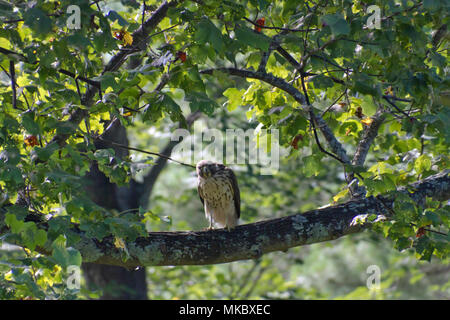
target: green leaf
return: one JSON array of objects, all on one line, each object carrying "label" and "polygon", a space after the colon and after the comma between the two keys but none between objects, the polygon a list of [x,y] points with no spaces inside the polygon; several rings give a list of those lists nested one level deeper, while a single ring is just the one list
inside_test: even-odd
[{"label": "green leaf", "polygon": [[422,236],[422,237],[418,239],[416,245],[415,244],[416,251],[419,255],[420,256],[420,260],[423,260],[430,261],[432,254],[434,250],[434,245],[432,241],[426,236]]},{"label": "green leaf", "polygon": [[[113,73],[109,72],[108,72],[98,77],[94,77],[93,80],[98,81],[100,81],[102,91],[104,91],[108,88],[110,87],[115,90],[119,90],[120,88],[119,84],[118,83],[115,78],[115,76]],[[111,92],[111,94],[115,94],[113,93]]]},{"label": "green leaf", "polygon": [[91,45],[92,45],[89,39],[86,37],[82,35],[78,34],[74,34],[67,37],[67,44],[72,47],[83,49],[88,46]]},{"label": "green leaf", "polygon": [[56,125],[56,130],[57,134],[65,134],[70,135],[76,132],[77,127],[78,126],[69,121],[64,121],[62,122],[58,122]]},{"label": "green leaf", "polygon": [[303,171],[307,178],[308,177],[317,176],[320,172],[320,168],[321,164],[320,161],[317,156],[311,155],[312,156],[307,156],[303,158],[304,165],[303,167]]},{"label": "green leaf", "polygon": [[63,235],[59,235],[52,243],[52,256],[51,256],[55,263],[65,268],[72,265],[80,266],[82,261],[81,253],[77,249],[70,247],[66,248],[66,240]]},{"label": "green leaf", "polygon": [[333,197],[333,201],[335,202],[340,201],[338,200],[344,197],[349,193],[349,189],[347,188],[344,189],[339,192],[339,193],[334,196]]},{"label": "green leaf", "polygon": [[199,92],[191,92],[186,94],[185,100],[189,102],[190,104],[191,112],[194,112],[198,110],[203,112],[208,115],[212,115],[214,111],[217,107],[217,103],[213,100],[208,97],[205,93]]},{"label": "green leaf", "polygon": [[39,230],[33,222],[26,222],[27,228],[21,232],[22,238],[25,245],[25,246],[31,250],[33,250],[38,246],[44,246],[47,240],[47,234],[44,230],[40,229]]},{"label": "green leaf", "polygon": [[158,120],[159,116],[161,115],[161,111],[168,113],[172,121],[181,121],[185,122],[185,120],[180,107],[168,94],[161,92],[155,92],[145,96],[149,105],[144,111],[143,121],[154,120]]},{"label": "green leaf", "polygon": [[359,73],[354,75],[353,82],[353,90],[354,90],[363,94],[366,94],[376,96],[380,96],[381,93],[380,88],[375,84],[374,79],[363,73]]},{"label": "green leaf", "polygon": [[[441,0],[424,0],[423,3],[423,8],[427,10],[429,10],[433,12],[439,9],[440,9],[441,5]],[[445,1],[442,1],[442,3],[445,3]]]},{"label": "green leaf", "polygon": [[5,220],[4,220],[6,224],[11,230],[11,232],[18,234],[23,230],[24,230],[25,222],[18,220],[17,219],[15,214],[7,213],[5,216]]},{"label": "green leaf", "polygon": [[194,35],[194,39],[201,44],[209,43],[217,52],[223,52],[225,47],[223,36],[221,32],[209,19],[203,18],[196,27],[196,31]]},{"label": "green leaf", "polygon": [[319,76],[315,76],[312,80],[313,83],[315,88],[321,89],[325,89],[331,87],[333,87],[334,83],[333,82],[330,78],[323,75],[317,75]]},{"label": "green leaf", "polygon": [[227,107],[228,111],[232,111],[236,109],[242,102],[242,98],[245,91],[246,90],[239,90],[236,88],[229,88],[223,92],[224,93],[222,94],[228,98]]},{"label": "green leaf", "polygon": [[374,99],[370,96],[364,96],[361,103],[361,106],[363,110],[363,114],[367,116],[372,116],[376,113],[377,107],[374,103],[373,100]]},{"label": "green leaf", "polygon": [[235,34],[237,39],[241,42],[245,44],[261,50],[266,51],[268,50],[271,42],[271,39],[263,34],[262,33],[258,33],[249,28],[245,26],[238,26],[235,30]]},{"label": "green leaf", "polygon": [[53,153],[59,149],[59,146],[57,142],[52,142],[43,148],[37,147],[36,146],[33,150],[40,160],[45,161],[47,161]]},{"label": "green leaf", "polygon": [[15,147],[10,147],[0,152],[0,160],[5,163],[11,166],[15,166],[20,162],[21,156],[19,149]]},{"label": "green leaf", "polygon": [[113,22],[117,20],[119,25],[123,27],[128,25],[129,24],[127,20],[126,20],[118,13],[114,10],[110,10],[106,15],[106,16],[109,20],[113,21]]},{"label": "green leaf", "polygon": [[48,33],[52,30],[52,22],[51,20],[44,11],[40,10],[39,8],[33,7],[25,12],[24,15],[24,21],[26,25],[30,26],[31,29],[37,33],[41,35],[44,35]]},{"label": "green leaf", "polygon": [[344,18],[341,13],[335,13],[337,14],[333,14],[327,15],[322,17],[322,22],[323,22],[330,27],[333,34],[333,35],[337,36],[342,35],[348,35],[350,32],[350,27],[346,20]]},{"label": "green leaf", "polygon": [[86,232],[86,236],[89,237],[95,238],[99,240],[101,240],[105,237],[110,234],[110,231],[108,225],[102,222],[83,221],[80,225],[80,230]]},{"label": "green leaf", "polygon": [[414,164],[414,167],[417,173],[419,174],[423,173],[423,172],[431,169],[432,163],[430,158],[425,154],[423,154],[417,158]]},{"label": "green leaf", "polygon": [[431,209],[426,209],[424,213],[425,217],[430,221],[431,221],[434,226],[439,226],[441,223],[442,222],[438,214],[433,211],[429,210]]},{"label": "green leaf", "polygon": [[22,124],[25,129],[32,135],[37,135],[40,133],[40,129],[39,125],[35,122],[34,117],[35,117],[34,112],[26,111],[28,112],[23,113],[22,116]]}]

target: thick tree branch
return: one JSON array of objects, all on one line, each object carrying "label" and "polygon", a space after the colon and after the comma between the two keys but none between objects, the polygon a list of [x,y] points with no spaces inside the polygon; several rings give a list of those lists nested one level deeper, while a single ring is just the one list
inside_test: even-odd
[{"label": "thick tree branch", "polygon": [[312,106],[308,105],[305,96],[296,88],[284,80],[267,73],[233,68],[216,68],[214,69],[209,69],[201,71],[202,74],[211,74],[215,71],[223,72],[232,75],[244,78],[252,78],[260,80],[280,89],[292,96],[297,102],[301,104],[303,109],[310,115],[312,112],[317,127],[322,133],[327,141],[332,151],[343,163],[350,164],[350,160],[343,146],[337,139],[323,118],[319,115],[315,114]]},{"label": "thick tree branch", "polygon": [[372,144],[378,133],[379,128],[384,121],[386,117],[385,110],[380,106],[377,111],[373,117],[371,117],[372,121],[370,125],[365,128],[362,138],[359,143],[356,150],[355,154],[352,160],[352,164],[356,166],[362,166],[364,163],[367,155]]},{"label": "thick tree branch", "polygon": [[274,76],[268,73],[234,68],[214,68],[200,71],[201,74],[207,74],[211,75],[215,71],[226,73],[230,75],[237,76],[243,78],[251,78],[260,80],[280,89],[286,92],[294,98],[298,102],[302,105],[306,105],[306,100],[304,95],[297,89],[282,79]]},{"label": "thick tree branch", "polygon": [[[360,232],[365,229],[365,226],[354,222],[362,215],[374,214],[389,217],[392,211],[394,197],[386,196],[377,198],[372,197],[355,199],[339,205],[296,214],[290,216],[238,226],[230,232],[224,229],[208,231],[150,232],[147,237],[142,237],[126,244],[129,256],[126,260],[126,253],[114,245],[114,237],[107,237],[100,241],[86,237],[76,226],[71,230],[81,239],[73,246],[81,252],[84,262],[122,266],[129,268],[134,268],[138,266],[163,265],[198,265],[224,263],[233,261],[257,258],[263,254],[275,251],[285,251],[289,248],[336,239],[349,234]],[[420,203],[427,197],[431,197],[436,200],[447,201],[450,197],[450,169],[442,172],[397,190],[408,195],[416,202]],[[42,215],[30,214],[29,220],[36,221],[40,228],[48,228],[47,222],[42,220]],[[9,232],[4,223],[4,210],[0,210],[0,235]],[[37,248],[42,254],[51,254],[51,243],[44,248]]]},{"label": "thick tree branch", "polygon": [[[373,117],[371,117],[372,121],[365,129],[362,137],[357,146],[356,151],[352,160],[352,166],[363,166],[367,155],[374,140],[378,134],[378,130],[384,121],[386,117],[385,111],[382,105],[379,104],[377,111]],[[350,189],[353,197],[360,197],[366,195],[366,189],[358,184],[357,180],[356,183],[351,184]],[[346,178],[349,183],[353,182],[354,178],[354,174],[352,173]]]}]

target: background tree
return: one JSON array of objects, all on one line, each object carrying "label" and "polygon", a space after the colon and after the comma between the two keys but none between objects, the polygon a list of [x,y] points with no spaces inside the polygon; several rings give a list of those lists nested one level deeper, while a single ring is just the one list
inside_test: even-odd
[{"label": "background tree", "polygon": [[[133,298],[219,298],[410,297],[448,297],[448,250],[449,209],[448,140],[447,1],[303,1],[173,1],[169,2],[133,1],[77,1],[1,2],[0,60],[1,74],[0,241],[24,248],[3,251],[0,267],[1,298],[72,298],[76,297]],[[176,127],[279,129],[282,152],[280,169],[271,176],[261,175],[257,165],[236,166],[242,191],[242,217],[247,224],[229,232],[223,230],[186,232],[178,230],[199,230],[205,226],[192,168],[175,164],[162,171],[177,143],[168,139]],[[374,264],[383,268],[382,292],[365,288],[366,266]],[[66,287],[67,266],[83,264],[84,284],[79,292]],[[286,252],[289,248],[338,239],[334,250],[319,244]],[[80,29],[67,22],[78,14],[67,11],[69,4],[79,7]],[[416,284],[429,287],[426,293],[406,289]],[[164,268],[158,266],[194,264],[209,266]],[[326,280],[314,281],[318,269],[327,274]],[[174,158],[190,164],[191,159],[172,154]],[[430,262],[403,261],[411,256]],[[250,259],[255,260],[224,265],[214,264]],[[369,227],[376,232],[360,233]]]}]

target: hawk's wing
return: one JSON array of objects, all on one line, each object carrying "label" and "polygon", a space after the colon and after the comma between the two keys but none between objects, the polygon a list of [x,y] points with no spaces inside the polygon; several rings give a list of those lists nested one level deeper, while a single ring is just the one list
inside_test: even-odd
[{"label": "hawk's wing", "polygon": [[202,196],[202,189],[199,183],[198,186],[198,194],[201,201],[204,206],[204,200]]},{"label": "hawk's wing", "polygon": [[236,211],[237,217],[240,218],[240,191],[238,186],[237,179],[234,173],[231,169],[227,167],[225,170],[227,170],[230,180],[232,188],[233,193],[234,203]]}]

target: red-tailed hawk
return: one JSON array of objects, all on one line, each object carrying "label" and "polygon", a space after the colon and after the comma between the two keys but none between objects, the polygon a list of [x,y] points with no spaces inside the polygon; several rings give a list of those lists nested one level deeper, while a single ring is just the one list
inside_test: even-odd
[{"label": "red-tailed hawk", "polygon": [[240,193],[236,177],[232,170],[222,164],[216,163],[210,161],[202,160],[197,164],[196,169],[198,177],[198,192],[201,200],[204,205],[205,215],[209,222],[209,229],[213,229],[213,225],[224,228],[230,229],[235,227],[240,216]]}]

